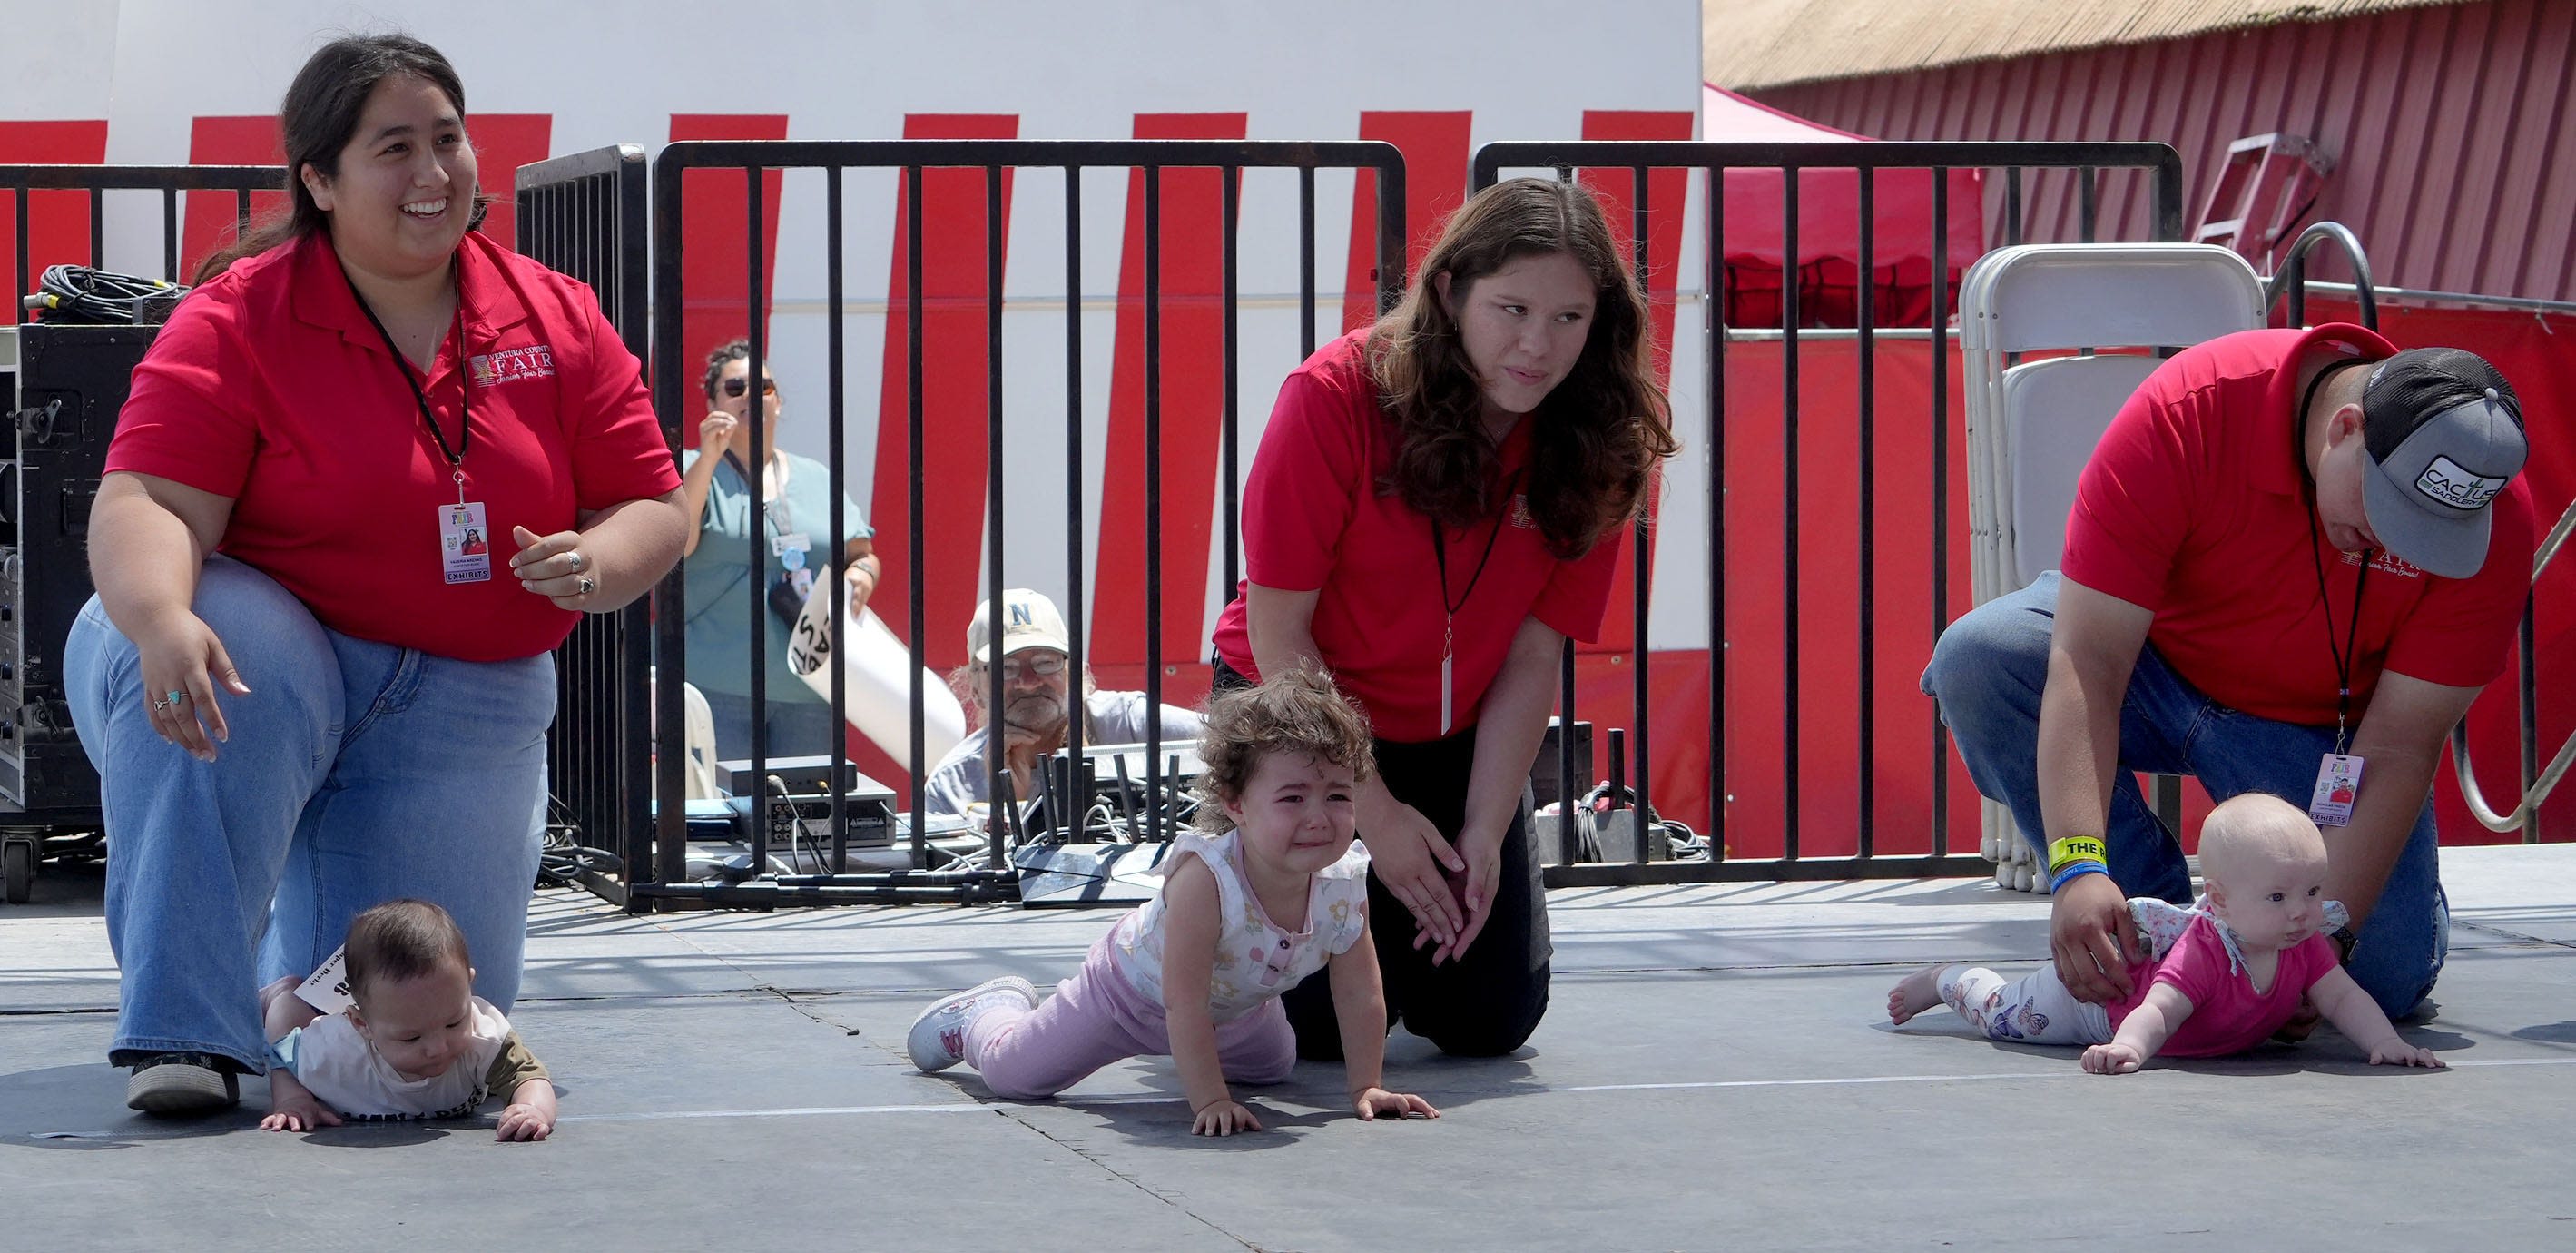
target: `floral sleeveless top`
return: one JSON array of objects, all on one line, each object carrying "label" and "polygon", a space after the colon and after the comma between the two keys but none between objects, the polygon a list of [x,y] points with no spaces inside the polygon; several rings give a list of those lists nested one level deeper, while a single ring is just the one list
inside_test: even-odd
[{"label": "floral sleeveless top", "polygon": [[[1218,1024],[1236,1019],[1285,992],[1361,939],[1365,924],[1367,853],[1356,842],[1338,862],[1311,877],[1305,929],[1293,932],[1278,927],[1267,917],[1249,883],[1242,863],[1239,833],[1232,830],[1213,836],[1194,831],[1178,836],[1164,865],[1166,874],[1185,854],[1201,857],[1213,872],[1220,898],[1220,932],[1212,970],[1210,1017]],[[1158,895],[1123,918],[1109,936],[1111,963],[1131,988],[1162,1005],[1165,899]]]}]

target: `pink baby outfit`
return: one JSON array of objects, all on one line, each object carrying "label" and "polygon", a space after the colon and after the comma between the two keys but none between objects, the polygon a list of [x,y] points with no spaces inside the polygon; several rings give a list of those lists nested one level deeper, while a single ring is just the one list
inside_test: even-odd
[{"label": "pink baby outfit", "polygon": [[[1220,932],[1211,972],[1210,1005],[1223,1072],[1228,1081],[1260,1084],[1282,1082],[1295,1062],[1295,1040],[1278,997],[1359,941],[1365,930],[1367,855],[1356,844],[1340,861],[1311,877],[1304,930],[1286,931],[1269,920],[1245,875],[1237,831],[1211,836],[1194,832],[1178,837],[1164,863],[1167,874],[1185,856],[1201,857],[1213,873],[1219,892]],[[1090,950],[1080,971],[1035,1010],[1001,1007],[978,1014],[967,1026],[962,1053],[998,1096],[1016,1100],[1049,1097],[1108,1064],[1133,1056],[1168,1055],[1171,1051],[1162,986],[1165,902],[1159,895],[1128,914]]]}]

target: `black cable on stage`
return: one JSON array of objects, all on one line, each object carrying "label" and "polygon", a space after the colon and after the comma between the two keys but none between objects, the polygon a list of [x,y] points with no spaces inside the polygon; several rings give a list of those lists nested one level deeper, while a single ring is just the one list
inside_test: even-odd
[{"label": "black cable on stage", "polygon": [[154,324],[165,320],[169,311],[190,288],[181,285],[105,271],[86,266],[60,264],[47,267],[41,274],[38,291],[22,298],[21,306],[50,322],[124,325]]}]

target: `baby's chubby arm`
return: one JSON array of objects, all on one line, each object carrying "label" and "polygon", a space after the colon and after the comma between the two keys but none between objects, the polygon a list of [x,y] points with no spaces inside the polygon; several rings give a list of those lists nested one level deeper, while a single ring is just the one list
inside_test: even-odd
[{"label": "baby's chubby arm", "polygon": [[1354,1110],[1362,1120],[1374,1121],[1377,1115],[1439,1117],[1438,1111],[1418,1095],[1390,1092],[1381,1086],[1387,1019],[1381,977],[1371,935],[1364,920],[1360,938],[1348,949],[1329,958],[1330,982],[1345,1056],[1347,1084]]},{"label": "baby's chubby arm", "polygon": [[501,1051],[494,1057],[483,1081],[487,1091],[509,1091],[509,1103],[498,1122],[495,1138],[501,1141],[531,1141],[547,1139],[557,1122],[557,1103],[550,1076],[513,1029],[506,1037]]},{"label": "baby's chubby arm", "polygon": [[553,1129],[559,1113],[551,1079],[536,1077],[522,1081],[513,1092],[510,1103],[501,1116],[496,1131],[496,1139],[502,1141],[535,1141],[547,1139]]},{"label": "baby's chubby arm", "polygon": [[2080,1062],[2088,1073],[2110,1075],[2133,1073],[2155,1054],[2195,1009],[2188,996],[2170,983],[2153,984],[2143,1002],[2124,1019],[2111,1042],[2088,1047]]},{"label": "baby's chubby arm", "polygon": [[[265,1130],[300,1132],[341,1125],[343,1120],[309,1091],[284,1066],[273,1066],[269,1072],[271,1108],[259,1125]],[[272,1044],[321,1017],[320,1011],[292,992],[293,979],[283,980],[266,998],[263,1026],[264,1038]]]},{"label": "baby's chubby arm", "polygon": [[1193,1134],[1224,1135],[1261,1129],[1252,1111],[1234,1100],[1225,1081],[1211,1011],[1214,957],[1220,931],[1220,898],[1213,872],[1200,857],[1183,855],[1169,873],[1163,888],[1164,916],[1163,994],[1170,1045],[1193,1116]]},{"label": "baby's chubby arm", "polygon": [[2310,987],[2309,998],[2319,1012],[2350,1040],[2366,1049],[2370,1064],[2446,1068],[2446,1064],[2431,1051],[2405,1042],[2376,1002],[2362,989],[2346,970],[2337,965]]}]

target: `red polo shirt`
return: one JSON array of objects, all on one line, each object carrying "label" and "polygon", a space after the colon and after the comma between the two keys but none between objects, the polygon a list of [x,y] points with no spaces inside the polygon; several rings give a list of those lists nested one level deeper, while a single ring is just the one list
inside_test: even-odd
[{"label": "red polo shirt", "polygon": [[[1392,465],[1395,433],[1367,368],[1365,327],[1324,347],[1287,378],[1263,435],[1243,496],[1242,525],[1248,582],[1286,591],[1319,591],[1310,631],[1341,690],[1367,710],[1377,736],[1398,743],[1440,739],[1440,664],[1445,626],[1431,520],[1376,486]],[[1471,726],[1522,622],[1531,617],[1568,636],[1587,641],[1598,635],[1624,527],[1571,563],[1552,556],[1518,495],[1506,518],[1461,529],[1445,528],[1448,597],[1457,604],[1452,651],[1453,734]],[[1214,647],[1230,666],[1256,679],[1240,589],[1216,626]],[[1515,477],[1531,459],[1530,421],[1518,423],[1499,449],[1500,474]]]},{"label": "red polo shirt", "polygon": [[152,475],[235,500],[220,551],[267,573],[306,604],[324,625],[348,635],[470,661],[511,660],[550,650],[567,636],[579,617],[524,589],[508,570],[514,525],[543,535],[574,528],[578,512],[668,493],[679,483],[634,357],[621,343],[588,287],[468,232],[458,252],[463,343],[451,329],[424,386],[430,408],[452,446],[469,383],[472,436],[464,456],[465,498],[485,504],[493,576],[486,583],[445,583],[437,509],[457,502],[458,490],[397,363],[355,299],[326,236],[316,235],[242,261],[184,299],[135,372],[105,468]]},{"label": "red polo shirt", "polygon": [[[2184,351],[2159,367],[2116,416],[2081,476],[2061,564],[2066,578],[2155,612],[2148,641],[2188,682],[2222,705],[2273,720],[2330,727],[2336,720],[2338,681],[2326,623],[2331,599],[2335,648],[2342,647],[2361,561],[2322,544],[2327,597],[2320,597],[2294,423],[2303,390],[2319,368],[2339,359],[2378,360],[2396,351],[2385,339],[2357,326],[2331,324],[2307,330],[2257,330],[2230,335]],[[2535,545],[2528,482],[2519,478],[2494,500],[2492,539],[2484,568],[2469,580],[2441,579],[2384,554],[2374,558],[2363,595],[2351,713],[2358,724],[2383,669],[2448,686],[2477,687],[2495,678],[2505,663],[2529,583]]]}]

